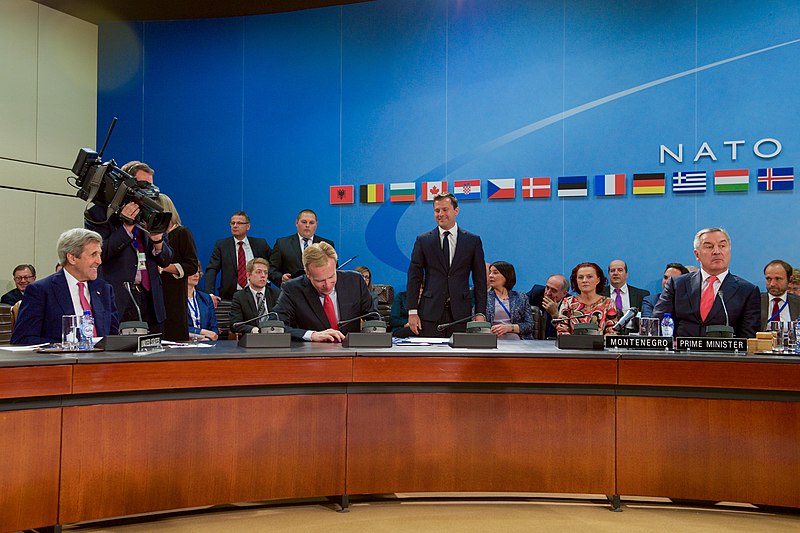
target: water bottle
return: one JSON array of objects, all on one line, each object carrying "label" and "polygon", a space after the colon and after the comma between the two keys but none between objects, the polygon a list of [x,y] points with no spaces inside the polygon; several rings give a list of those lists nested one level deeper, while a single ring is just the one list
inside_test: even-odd
[{"label": "water bottle", "polygon": [[794,350],[794,354],[800,354],[800,318],[794,324],[795,339]]},{"label": "water bottle", "polygon": [[85,310],[79,321],[79,342],[78,349],[82,351],[85,350],[92,350],[93,348],[94,319],[89,310]]},{"label": "water bottle", "polygon": [[672,337],[674,333],[674,321],[670,313],[665,313],[661,321],[661,328],[662,336],[668,337]]}]

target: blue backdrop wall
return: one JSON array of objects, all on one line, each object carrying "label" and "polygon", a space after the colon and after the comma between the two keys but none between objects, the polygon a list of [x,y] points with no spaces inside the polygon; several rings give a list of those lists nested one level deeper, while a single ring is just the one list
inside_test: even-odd
[{"label": "blue backdrop wall", "polygon": [[[732,271],[763,286],[762,266],[775,256],[800,264],[795,213],[797,191],[758,191],[756,175],[759,168],[800,166],[797,89],[800,85],[800,4],[793,0],[711,2],[707,1],[503,0],[378,0],[368,3],[256,17],[101,25],[99,48],[98,140],[103,138],[112,115],[121,120],[105,153],[121,162],[140,158],[156,168],[156,183],[175,200],[185,224],[193,230],[201,259],[207,261],[215,240],[228,235],[229,215],[244,208],[254,220],[251,234],[271,241],[293,232],[296,212],[308,206],[319,213],[319,233],[335,240],[340,256],[371,267],[374,280],[403,287],[414,236],[433,227],[432,205],[420,198],[421,181],[481,179],[481,199],[462,202],[458,224],[482,236],[487,260],[508,260],[518,268],[518,287],[526,289],[555,271],[567,274],[580,261],[628,260],[631,284],[658,291],[665,262],[694,263],[691,240],[700,227],[722,225],[733,234]],[[747,192],[715,192],[713,172],[724,169],[748,169],[750,177]],[[707,171],[706,192],[676,195],[671,186],[674,171]],[[665,194],[633,195],[632,175],[640,173],[666,173]],[[595,174],[625,173],[626,195],[601,198],[594,191]],[[521,178],[551,176],[552,192],[548,199],[521,198]],[[558,176],[589,176],[587,197],[557,197]],[[487,179],[516,178],[515,199],[488,200]],[[417,182],[418,199],[412,203],[389,203],[389,183]],[[384,183],[386,203],[359,204],[358,185]],[[329,205],[329,186],[354,184],[355,204]],[[677,155],[683,145],[682,162],[662,151],[662,144]],[[730,141],[742,141],[734,158]]]}]

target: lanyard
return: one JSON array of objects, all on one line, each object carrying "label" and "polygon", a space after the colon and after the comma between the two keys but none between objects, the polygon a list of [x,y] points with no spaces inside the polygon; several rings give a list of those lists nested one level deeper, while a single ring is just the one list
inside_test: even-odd
[{"label": "lanyard", "polygon": [[200,329],[200,321],[199,308],[196,297],[196,292],[192,297],[188,299],[189,310],[193,323],[194,328]]},{"label": "lanyard", "polygon": [[509,310],[503,303],[499,296],[495,295],[495,298],[496,300],[505,311],[507,314],[509,318],[510,321],[511,319],[511,314]]}]

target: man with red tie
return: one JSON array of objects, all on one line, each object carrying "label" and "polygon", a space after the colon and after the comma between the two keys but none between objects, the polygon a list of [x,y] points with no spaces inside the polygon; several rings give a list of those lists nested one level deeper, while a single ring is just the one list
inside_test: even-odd
[{"label": "man with red tie", "polygon": [[765,280],[767,292],[761,294],[761,331],[766,331],[767,323],[771,321],[796,321],[800,315],[800,296],[795,295],[788,292],[789,281],[793,272],[792,266],[785,261],[777,259],[768,263],[764,269]]},{"label": "man with red tie", "polygon": [[699,231],[694,238],[694,253],[700,264],[700,271],[669,279],[653,312],[654,317],[661,318],[666,313],[670,313],[675,321],[675,336],[692,337],[706,336],[706,327],[712,325],[728,325],[734,328],[734,336],[738,338],[753,338],[759,327],[761,315],[759,290],[755,285],[729,272],[731,241],[727,232],[721,228],[706,228]]},{"label": "man with red tie", "polygon": [[64,267],[60,271],[32,284],[27,287],[12,334],[11,343],[24,345],[61,342],[61,316],[66,315],[83,315],[85,310],[90,311],[95,321],[95,336],[104,336],[118,333],[119,324],[112,285],[98,278],[98,268],[101,263],[102,237],[97,233],[80,227],[63,232],[58,241],[57,247],[60,264]]},{"label": "man with red tie", "polygon": [[349,320],[373,312],[377,313],[374,318],[378,318],[376,306],[361,274],[354,271],[337,271],[336,267],[338,258],[335,249],[326,242],[308,245],[302,256],[305,275],[289,279],[282,284],[281,291],[275,310],[286,326],[293,339],[318,342],[341,342],[349,332],[358,332],[360,328],[360,320]]}]

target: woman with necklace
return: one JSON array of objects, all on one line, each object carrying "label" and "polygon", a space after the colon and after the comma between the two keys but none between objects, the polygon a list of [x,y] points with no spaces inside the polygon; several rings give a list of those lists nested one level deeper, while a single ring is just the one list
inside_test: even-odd
[{"label": "woman with necklace", "polygon": [[599,294],[608,282],[602,270],[596,263],[584,262],[576,266],[572,271],[570,278],[572,289],[577,295],[565,297],[560,306],[558,319],[554,320],[559,335],[564,334],[572,334],[575,323],[596,323],[601,334],[614,334],[613,327],[619,317],[614,301],[610,298]]},{"label": "woman with necklace", "polygon": [[527,295],[512,290],[516,282],[515,268],[509,263],[502,261],[498,261],[491,264],[488,271],[488,284],[486,320],[492,324],[491,330],[499,339],[510,340],[531,339],[533,328],[532,312]]}]

